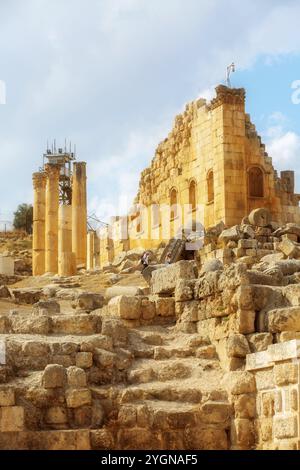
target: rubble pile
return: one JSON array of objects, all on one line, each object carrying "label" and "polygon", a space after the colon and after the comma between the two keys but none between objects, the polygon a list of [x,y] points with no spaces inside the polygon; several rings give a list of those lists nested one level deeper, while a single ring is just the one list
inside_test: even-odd
[{"label": "rubble pile", "polygon": [[7,285],[0,287],[0,303],[9,300],[11,308],[0,315],[0,339],[6,346],[6,363],[0,366],[0,447],[4,449],[229,449],[295,449],[299,448],[300,304],[300,226],[290,223],[280,228],[271,222],[267,211],[259,208],[239,225],[227,229],[221,225],[207,231],[204,248],[194,260],[182,260],[169,265],[155,265],[149,276],[149,288],[138,285],[119,285],[118,280],[125,277],[128,261],[138,264],[140,253],[123,254],[105,271],[111,276],[116,276],[117,281],[101,293],[83,290],[83,280],[89,273],[67,278],[52,275],[45,286],[23,288]]}]

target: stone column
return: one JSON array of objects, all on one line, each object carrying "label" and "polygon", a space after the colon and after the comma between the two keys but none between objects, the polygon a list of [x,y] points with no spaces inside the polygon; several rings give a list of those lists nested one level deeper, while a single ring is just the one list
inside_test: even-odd
[{"label": "stone column", "polygon": [[95,232],[91,230],[87,234],[87,269],[92,269],[96,266],[94,264],[95,250]]},{"label": "stone column", "polygon": [[45,273],[45,198],[46,178],[46,174],[43,172],[38,172],[33,174],[34,203],[33,204],[33,241],[32,262],[32,266],[33,276],[41,275]]},{"label": "stone column", "polygon": [[46,251],[45,262],[45,272],[58,273],[58,219],[59,197],[59,183],[60,165],[46,164],[45,166],[45,170],[47,174],[46,195],[46,211],[45,234],[45,247]]},{"label": "stone column", "polygon": [[76,274],[76,262],[75,255],[72,251],[72,205],[62,205],[59,207],[58,218],[58,274],[62,276],[71,276]]},{"label": "stone column", "polygon": [[94,243],[94,268],[99,268],[100,266],[100,239],[97,232],[95,232]]},{"label": "stone column", "polygon": [[72,250],[76,256],[76,265],[86,266],[87,256],[87,207],[86,184],[86,162],[75,162],[73,165],[72,194]]}]

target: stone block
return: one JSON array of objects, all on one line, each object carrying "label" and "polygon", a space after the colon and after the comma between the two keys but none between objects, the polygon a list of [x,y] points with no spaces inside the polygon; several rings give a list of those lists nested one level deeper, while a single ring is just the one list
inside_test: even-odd
[{"label": "stone block", "polygon": [[258,424],[259,428],[259,432],[261,439],[263,442],[267,442],[272,440],[273,432],[273,418],[262,418],[264,419],[259,419],[259,423]]},{"label": "stone block", "polygon": [[214,345],[208,345],[200,347],[196,350],[196,354],[195,354],[197,358],[206,359],[213,359],[217,357],[216,353],[216,349]]},{"label": "stone block", "polygon": [[291,284],[283,288],[284,297],[287,299],[289,304],[296,307],[300,305],[300,285],[298,284]]},{"label": "stone block", "polygon": [[51,318],[51,326],[52,333],[56,334],[75,335],[85,335],[94,334],[99,332],[101,328],[101,324],[100,317],[96,315],[84,313],[78,313],[76,314],[68,314],[59,316],[55,316]]},{"label": "stone block", "polygon": [[201,422],[211,424],[219,424],[223,423],[223,424],[227,423],[231,416],[232,412],[232,406],[228,404],[219,402],[211,401],[206,401],[202,406],[200,412],[200,416]]},{"label": "stone block", "polygon": [[193,299],[195,282],[193,280],[179,279],[176,284],[175,293],[175,301],[177,302],[188,301]]},{"label": "stone block", "polygon": [[256,371],[255,376],[257,390],[264,390],[271,389],[275,387],[274,379],[274,375],[273,368],[268,368]]},{"label": "stone block", "polygon": [[81,428],[88,428],[91,426],[92,414],[92,409],[90,405],[85,405],[83,406],[77,407],[73,409],[73,417],[75,426]]},{"label": "stone block", "polygon": [[273,344],[268,347],[269,360],[277,362],[280,361],[285,361],[291,359],[295,359],[300,357],[300,341],[296,340],[292,340],[283,343],[279,343]]},{"label": "stone block", "polygon": [[274,437],[278,439],[283,439],[297,437],[298,430],[297,427],[297,417],[295,416],[275,416],[274,419],[273,423],[274,433]]},{"label": "stone block", "polygon": [[89,389],[68,389],[66,392],[66,400],[68,408],[78,408],[82,406],[89,405],[91,405],[92,400],[91,393]]},{"label": "stone block", "polygon": [[200,276],[200,278],[196,280],[195,284],[194,295],[195,299],[203,300],[211,296],[216,294],[218,291],[218,280],[220,275],[220,271],[215,271],[217,272],[209,272],[205,274]]},{"label": "stone block", "polygon": [[271,417],[274,415],[275,411],[275,392],[273,391],[266,391],[261,394],[261,412],[264,417]]},{"label": "stone block", "polygon": [[80,352],[76,353],[76,367],[84,369],[92,367],[93,363],[93,356],[92,352]]},{"label": "stone block", "polygon": [[[204,262],[202,267],[201,270],[201,274],[205,273],[218,271],[223,270],[223,264],[220,259],[214,259],[216,258],[209,260]],[[213,253],[214,253],[215,256],[215,250]]]},{"label": "stone block", "polygon": [[51,407],[46,410],[45,418],[45,422],[49,424],[64,424],[68,422],[67,412],[66,408],[58,406],[53,406],[55,407]]},{"label": "stone block", "polygon": [[10,315],[9,319],[10,323],[11,332],[19,334],[37,334],[46,335],[49,333],[51,325],[48,316],[21,314],[17,314],[15,315]]},{"label": "stone block", "polygon": [[68,386],[79,389],[77,388],[82,388],[86,387],[87,383],[87,381],[86,374],[84,370],[78,367],[74,366],[70,366],[67,370],[67,378]]},{"label": "stone block", "polygon": [[224,230],[223,230],[219,237],[219,240],[225,242],[223,243],[227,243],[229,241],[237,241],[241,238],[242,234],[241,235],[240,227],[237,225],[236,225]]},{"label": "stone block", "polygon": [[0,387],[0,407],[5,406],[3,407],[12,406],[15,404],[15,393],[13,389],[12,388],[4,387]]},{"label": "stone block", "polygon": [[254,249],[246,249],[245,254],[245,256],[255,257],[254,258],[257,256],[257,251],[254,247]]},{"label": "stone block", "polygon": [[27,304],[35,304],[41,299],[42,293],[42,289],[24,288],[20,288],[18,289],[12,289],[11,292],[15,300],[20,303]]},{"label": "stone block", "polygon": [[245,336],[241,334],[235,334],[230,336],[229,335],[226,346],[227,354],[229,357],[237,357],[242,358],[246,357],[246,355],[250,353],[250,349],[247,340]]},{"label": "stone block", "polygon": [[97,365],[106,368],[104,367],[109,367],[109,368],[113,367],[113,366],[115,362],[116,356],[115,354],[108,351],[97,348],[95,349],[94,358]]},{"label": "stone block", "polygon": [[300,340],[300,332],[292,331],[283,331],[283,332],[276,334],[276,340],[278,343],[282,343],[287,342],[293,340]]},{"label": "stone block", "polygon": [[185,449],[210,450],[228,450],[228,441],[226,431],[223,429],[217,429],[214,427],[209,427],[207,426],[203,427],[187,426],[184,432]]},{"label": "stone block", "polygon": [[273,339],[273,337],[271,333],[255,333],[247,335],[247,338],[250,349],[251,352],[254,353],[266,350],[271,343],[272,345]]},{"label": "stone block", "polygon": [[290,407],[292,411],[298,411],[299,407],[299,401],[298,394],[298,390],[294,388],[291,388],[289,392],[290,396],[289,399],[290,403]]},{"label": "stone block", "polygon": [[276,442],[277,446],[276,445],[276,450],[293,451],[298,450],[297,444],[297,440],[294,440],[288,439],[286,440],[281,440]]},{"label": "stone block", "polygon": [[1,286],[0,287],[0,298],[10,298],[11,296],[9,289],[8,290],[7,286],[3,285]]},{"label": "stone block", "polygon": [[229,316],[229,331],[243,334],[244,335],[249,334],[255,332],[255,317],[256,315],[255,310],[238,310],[236,313]]},{"label": "stone block", "polygon": [[237,445],[244,449],[250,449],[254,446],[255,442],[255,433],[253,421],[248,419],[237,418],[233,422],[231,429],[231,441],[233,445]]},{"label": "stone block", "polygon": [[256,249],[257,247],[257,240],[255,239],[240,239],[238,242],[238,248],[246,249]]},{"label": "stone block", "polygon": [[92,430],[90,431],[91,439],[91,445],[92,449],[97,450],[110,450],[115,447],[114,446],[114,438],[112,432],[107,429],[104,428],[100,429]]},{"label": "stone block", "polygon": [[156,307],[155,302],[148,299],[142,299],[141,301],[141,305],[142,319],[145,320],[152,320],[156,315]]},{"label": "stone block", "polygon": [[238,418],[252,419],[255,417],[256,411],[256,398],[255,394],[242,394],[240,395],[236,395],[234,398],[234,407],[235,417]]},{"label": "stone block", "polygon": [[48,355],[50,350],[49,346],[50,345],[46,343],[41,341],[37,341],[31,340],[33,341],[28,341],[22,345],[22,352],[24,356],[39,357],[44,356],[44,357]]},{"label": "stone block", "polygon": [[251,393],[255,393],[256,389],[255,379],[253,374],[246,371],[234,371],[226,374],[224,378],[224,384],[228,391],[233,395],[239,395]]},{"label": "stone block", "polygon": [[9,256],[5,256],[1,255],[0,258],[0,274],[2,275],[13,276],[14,274],[15,267],[14,262],[14,258],[13,258]]},{"label": "stone block", "polygon": [[283,407],[282,406],[282,394],[281,390],[277,390],[275,393],[275,402],[274,406],[275,408],[275,412],[278,413],[282,412]]},{"label": "stone block", "polygon": [[298,381],[298,374],[299,366],[298,364],[288,363],[284,363],[280,364],[276,364],[274,367],[274,376],[276,385],[281,386],[287,385],[291,383],[297,383]]},{"label": "stone block", "polygon": [[268,330],[272,333],[279,333],[283,331],[300,331],[300,306],[296,307],[287,307],[270,310],[267,314],[267,318]]},{"label": "stone block", "polygon": [[122,406],[118,414],[118,424],[121,426],[132,427],[136,426],[137,420],[137,411],[135,406]]},{"label": "stone block", "polygon": [[289,239],[288,240],[294,241],[292,242],[297,242],[298,240],[298,236],[296,234],[288,233],[287,234],[283,234],[282,237],[281,235],[282,241]]},{"label": "stone block", "polygon": [[252,310],[254,305],[253,300],[253,293],[252,286],[248,285],[243,285],[238,287],[235,294],[235,302],[238,308],[242,310]]},{"label": "stone block", "polygon": [[33,312],[35,313],[48,314],[50,315],[60,313],[60,305],[57,301],[53,299],[48,299],[50,300],[40,300],[35,304],[33,306]]},{"label": "stone block", "polygon": [[65,368],[61,365],[55,364],[49,364],[51,365],[47,365],[43,373],[42,378],[42,386],[47,389],[50,388],[59,388],[64,387],[66,380],[66,372]]},{"label": "stone block", "polygon": [[163,268],[157,270],[152,273],[151,287],[154,294],[173,294],[175,290],[177,281],[179,279],[195,279],[194,263],[192,262],[183,260]]},{"label": "stone block", "polygon": [[24,408],[20,406],[10,406],[6,407],[0,407],[0,432],[18,432],[24,430]]},{"label": "stone block", "polygon": [[86,292],[82,292],[78,294],[77,293],[75,300],[72,305],[74,309],[75,308],[79,310],[90,312],[94,310],[102,308],[104,304],[104,298],[101,294],[95,293]]},{"label": "stone block", "polygon": [[155,431],[137,427],[132,429],[128,429],[124,428],[120,429],[117,435],[117,439],[116,448],[126,450],[135,450],[158,449],[162,449],[162,438],[161,434]]},{"label": "stone block", "polygon": [[6,315],[2,315],[1,317],[0,315],[0,334],[4,334],[8,332],[9,332],[10,328],[10,323],[9,319]]},{"label": "stone block", "polygon": [[113,344],[116,345],[124,345],[127,343],[128,331],[121,320],[116,318],[103,318],[102,321],[102,334],[105,335],[109,336],[113,340]]},{"label": "stone block", "polygon": [[113,298],[109,301],[108,308],[110,314],[118,316],[123,319],[128,320],[136,320],[140,318],[141,314],[141,299],[139,298],[122,295]]},{"label": "stone block", "polygon": [[98,428],[102,426],[104,421],[105,413],[100,401],[98,400],[93,400],[92,408],[91,425],[94,428]]},{"label": "stone block", "polygon": [[175,316],[175,302],[174,298],[170,297],[159,297],[155,299],[156,309],[156,315],[159,316],[166,317],[170,317]]},{"label": "stone block", "polygon": [[280,251],[281,251],[285,254],[284,255],[290,258],[298,258],[300,254],[300,250],[297,244],[294,242],[288,239],[285,239],[281,242],[280,242],[278,247]]}]

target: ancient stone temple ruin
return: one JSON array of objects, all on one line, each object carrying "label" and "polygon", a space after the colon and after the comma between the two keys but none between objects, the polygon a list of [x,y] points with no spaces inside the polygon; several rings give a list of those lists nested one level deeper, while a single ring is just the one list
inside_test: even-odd
[{"label": "ancient stone temple ruin", "polygon": [[[132,449],[193,450],[300,449],[300,233],[298,196],[294,191],[294,172],[283,172],[278,176],[244,108],[244,91],[219,86],[216,99],[209,103],[199,100],[187,106],[186,111],[176,118],[175,128],[159,147],[150,168],[143,172],[135,209],[124,217],[116,218],[112,225],[122,236],[113,239],[109,229],[103,231],[99,249],[94,231],[87,234],[85,163],[74,162],[71,176],[72,155],[63,152],[50,152],[43,170],[34,174],[34,205],[33,276],[1,276],[0,297],[0,449],[66,449],[123,450]],[[191,205],[186,217],[195,221],[199,205],[205,228],[200,246],[187,238],[176,239],[180,205]],[[140,256],[145,247],[151,251],[150,265],[142,271]],[[181,204],[167,212],[153,212],[152,204],[169,206],[177,201]],[[152,226],[139,217],[140,203],[146,207],[146,219],[156,216]],[[162,233],[164,223],[171,227],[169,238]],[[182,217],[179,228],[186,230],[187,219]],[[166,264],[165,254],[172,253],[170,264]]]},{"label": "ancient stone temple ruin", "polygon": [[216,98],[209,102],[203,99],[199,99],[186,105],[185,111],[176,117],[173,128],[165,140],[158,145],[151,165],[142,172],[139,190],[133,209],[128,216],[115,218],[112,223],[114,234],[119,234],[119,239],[112,241],[107,228],[102,234],[101,258],[103,262],[111,261],[120,251],[137,247],[150,248],[166,241],[180,231],[181,227],[196,226],[198,221],[206,228],[222,222],[228,227],[238,223],[255,208],[263,207],[269,210],[273,221],[280,223],[299,221],[300,214],[298,204],[300,196],[295,194],[294,171],[283,171],[278,175],[254,126],[245,110],[245,89],[232,89],[221,85],[216,88]]},{"label": "ancient stone temple ruin", "polygon": [[33,174],[34,201],[33,226],[33,275],[41,275],[48,272],[63,275],[71,275],[76,273],[78,266],[86,267],[87,249],[87,212],[86,189],[86,163],[73,161],[73,171],[71,171],[71,164],[74,159],[74,153],[61,149],[52,149],[48,149],[43,159],[48,161],[43,166],[42,170]]}]

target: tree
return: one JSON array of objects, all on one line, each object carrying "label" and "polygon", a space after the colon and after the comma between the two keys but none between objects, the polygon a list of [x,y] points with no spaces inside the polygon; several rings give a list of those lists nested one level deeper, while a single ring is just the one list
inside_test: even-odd
[{"label": "tree", "polygon": [[13,225],[16,230],[25,230],[27,234],[32,234],[33,214],[33,209],[32,205],[26,204],[20,204],[17,209],[14,213],[14,218]]}]

